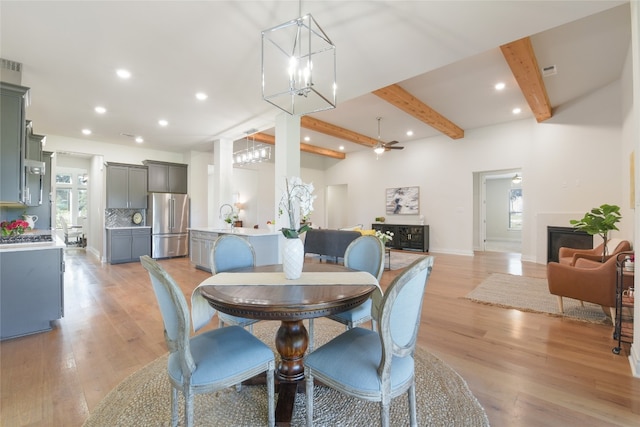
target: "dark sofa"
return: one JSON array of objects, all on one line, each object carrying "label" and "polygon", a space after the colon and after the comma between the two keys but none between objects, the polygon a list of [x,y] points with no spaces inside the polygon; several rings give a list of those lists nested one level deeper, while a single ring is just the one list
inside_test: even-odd
[{"label": "dark sofa", "polygon": [[347,247],[352,241],[361,236],[360,232],[356,231],[325,229],[310,229],[305,233],[304,248],[305,253],[315,254],[335,258],[337,263],[338,258],[343,258]]}]

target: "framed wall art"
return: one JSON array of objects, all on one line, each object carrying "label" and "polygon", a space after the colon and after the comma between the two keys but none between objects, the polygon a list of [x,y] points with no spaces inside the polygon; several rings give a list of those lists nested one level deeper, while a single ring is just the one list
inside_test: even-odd
[{"label": "framed wall art", "polygon": [[404,214],[415,215],[419,214],[419,208],[420,204],[419,197],[419,189],[418,185],[413,187],[399,187],[386,189],[386,214],[391,215],[400,214],[400,215]]}]

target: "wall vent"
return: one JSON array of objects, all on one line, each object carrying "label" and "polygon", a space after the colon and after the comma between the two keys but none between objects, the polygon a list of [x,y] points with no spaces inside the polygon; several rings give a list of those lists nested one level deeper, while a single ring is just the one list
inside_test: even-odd
[{"label": "wall vent", "polygon": [[18,85],[22,85],[22,72],[23,64],[18,62],[0,58],[0,81],[1,81]]},{"label": "wall vent", "polygon": [[542,74],[544,77],[549,76],[555,75],[557,74],[557,70],[556,65],[549,65],[551,66],[543,67],[542,70]]}]

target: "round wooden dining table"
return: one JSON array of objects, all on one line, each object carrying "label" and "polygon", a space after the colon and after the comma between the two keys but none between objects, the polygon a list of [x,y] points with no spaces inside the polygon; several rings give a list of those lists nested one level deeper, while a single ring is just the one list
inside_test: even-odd
[{"label": "round wooden dining table", "polygon": [[[226,273],[221,273],[205,280],[199,287],[200,293],[214,309],[235,316],[264,320],[278,320],[282,323],[276,333],[275,346],[281,358],[276,375],[279,382],[279,394],[276,412],[276,421],[286,423],[290,421],[298,382],[304,380],[304,355],[308,346],[308,334],[302,319],[322,317],[351,309],[365,302],[378,286],[376,279],[368,273],[351,270],[339,264],[317,264],[305,264],[301,278],[293,281],[285,279],[283,274],[281,280],[274,282],[272,274],[261,284],[264,273],[282,272],[282,265],[270,265],[245,268]],[[236,283],[236,279],[244,281],[249,276],[236,273],[251,273],[250,285]],[[347,279],[342,283],[327,283],[327,277],[331,280],[341,277]],[[351,273],[348,275],[338,275],[330,273]]]}]

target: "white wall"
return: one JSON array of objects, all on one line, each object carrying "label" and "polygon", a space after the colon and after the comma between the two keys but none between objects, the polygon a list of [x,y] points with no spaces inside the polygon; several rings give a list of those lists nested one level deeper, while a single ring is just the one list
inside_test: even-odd
[{"label": "white wall", "polygon": [[[328,169],[326,175],[327,185],[349,183],[349,223],[371,224],[375,216],[386,216],[389,223],[418,223],[418,216],[384,215],[384,193],[386,188],[400,186],[420,186],[420,210],[430,228],[430,249],[435,252],[472,255],[473,251],[473,172],[521,168],[524,178],[522,186],[525,196],[525,212],[522,236],[523,259],[546,264],[546,236],[543,241],[537,231],[549,225],[568,225],[563,218],[562,223],[547,223],[540,213],[567,213],[570,218],[579,217],[592,207],[607,203],[623,206],[628,199],[621,185],[628,174],[628,155],[621,155],[621,82],[615,82],[555,112],[554,117],[542,124],[528,119],[477,129],[467,130],[464,139],[454,140],[441,136],[405,144],[405,150],[386,153],[377,160],[374,154],[368,151],[349,154],[346,159]],[[633,241],[633,216],[626,212],[617,235]]]},{"label": "white wall", "polygon": [[[637,179],[639,171],[640,143],[640,3],[636,1],[631,1],[631,11],[632,31],[631,44],[625,65],[622,78],[622,103],[623,117],[622,132],[624,145],[622,156],[626,157],[630,152],[635,151],[635,175],[634,216],[636,225],[640,220],[640,186]],[[636,377],[640,377],[640,348],[637,338],[632,345],[629,359],[632,372]],[[635,321],[634,326],[634,337],[640,337],[640,322]],[[634,317],[640,320],[640,304],[635,304]],[[636,238],[640,238],[640,227],[636,227],[634,231]],[[635,283],[636,290],[640,282],[640,277]],[[632,190],[627,182],[627,194]]]}]

